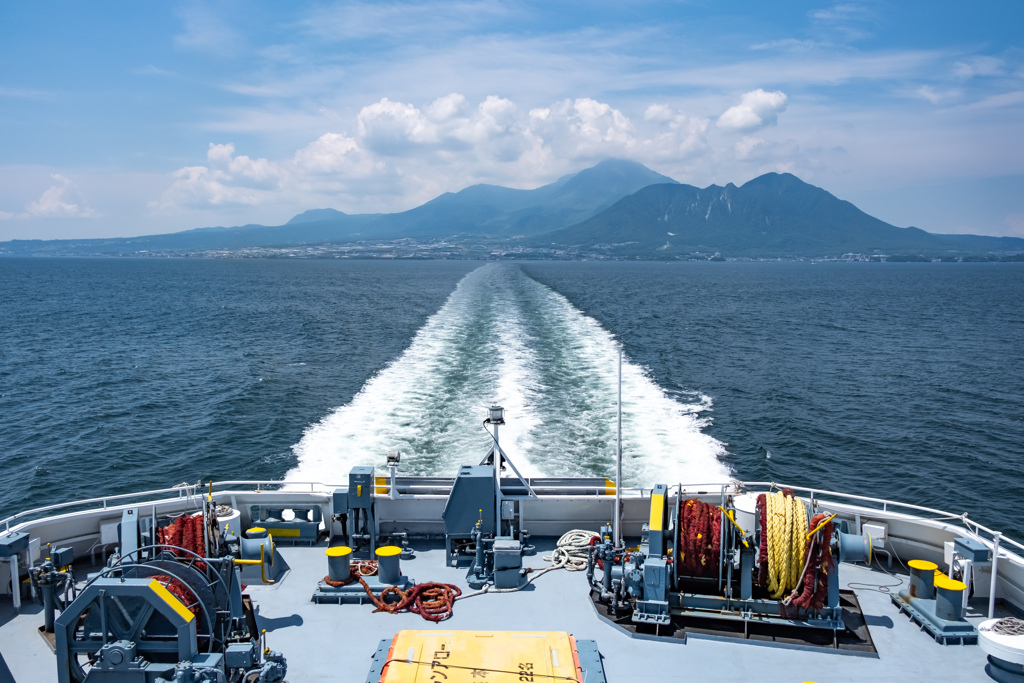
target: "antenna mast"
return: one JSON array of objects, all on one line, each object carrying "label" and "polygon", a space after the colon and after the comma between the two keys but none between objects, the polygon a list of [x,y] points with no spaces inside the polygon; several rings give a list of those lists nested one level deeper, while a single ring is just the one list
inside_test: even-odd
[{"label": "antenna mast", "polygon": [[614,532],[614,542],[616,547],[620,547],[621,537],[620,521],[621,513],[621,493],[622,471],[622,350],[620,345],[618,357],[618,405],[617,409],[618,417],[617,451],[616,464],[615,497]]}]

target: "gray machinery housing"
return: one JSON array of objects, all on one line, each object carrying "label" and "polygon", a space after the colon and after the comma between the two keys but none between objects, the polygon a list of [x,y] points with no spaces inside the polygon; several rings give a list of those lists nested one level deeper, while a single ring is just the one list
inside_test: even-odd
[{"label": "gray machinery housing", "polygon": [[332,521],[340,523],[343,531],[342,536],[345,542],[357,552],[363,551],[366,559],[373,559],[376,548],[380,545],[374,509],[374,490],[375,484],[374,467],[358,466],[350,470],[347,489],[336,489],[332,496]]},{"label": "gray machinery housing", "polygon": [[[501,407],[491,407],[488,423],[495,428],[494,445],[478,466],[461,466],[455,479],[442,515],[445,530],[446,562],[448,566],[456,566],[462,558],[472,558],[467,578],[471,586],[478,586],[489,583],[500,589],[517,588],[523,584],[522,555],[533,550],[528,543],[529,535],[523,527],[518,501],[537,497],[533,490],[498,444],[497,426],[504,423]],[[505,465],[515,477],[501,477]]]},{"label": "gray machinery housing", "polygon": [[[122,517],[120,549],[106,568],[91,577],[77,597],[67,603],[56,602],[61,614],[52,620],[53,605],[47,605],[43,622],[54,630],[59,683],[154,683],[161,681],[208,683],[238,683],[251,680],[272,683],[285,680],[286,664],[284,657],[267,649],[261,640],[248,598],[241,593],[241,566],[265,572],[270,559],[264,549],[264,566],[246,565],[241,557],[230,553],[226,538],[205,538],[206,549],[221,548],[220,553],[210,550],[205,558],[185,549],[156,544],[138,545],[143,535],[136,510],[130,510]],[[57,584],[62,573],[54,570],[53,556],[61,561],[67,557],[56,550],[37,574],[40,585]],[[206,520],[215,519],[212,502],[204,501],[204,528],[210,534],[215,527],[205,525]],[[156,528],[160,520],[150,518],[145,530]]]}]

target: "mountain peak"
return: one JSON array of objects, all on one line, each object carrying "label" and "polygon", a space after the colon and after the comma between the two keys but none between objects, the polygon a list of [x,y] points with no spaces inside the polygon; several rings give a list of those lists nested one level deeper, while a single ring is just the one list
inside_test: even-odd
[{"label": "mountain peak", "polygon": [[295,216],[288,221],[287,225],[333,220],[340,218],[346,215],[342,212],[331,208],[326,208],[322,209],[311,209]]},{"label": "mountain peak", "polygon": [[589,168],[583,170],[574,175],[569,182],[574,183],[587,183],[598,182],[605,183],[617,181],[630,186],[636,186],[634,190],[653,184],[671,183],[678,184],[674,179],[651,170],[639,162],[625,159],[611,158],[604,160]]}]

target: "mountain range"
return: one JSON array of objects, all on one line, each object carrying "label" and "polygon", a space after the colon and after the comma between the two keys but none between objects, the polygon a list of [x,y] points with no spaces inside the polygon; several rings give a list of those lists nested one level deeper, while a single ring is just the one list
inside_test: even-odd
[{"label": "mountain range", "polygon": [[715,253],[731,257],[827,257],[849,253],[898,255],[919,258],[1024,253],[1024,238],[932,234],[917,228],[898,228],[865,213],[853,205],[790,174],[767,173],[740,186],[731,184],[701,188],[683,184],[632,161],[608,160],[533,190],[523,190],[482,184],[445,194],[408,211],[389,214],[348,214],[332,209],[314,209],[295,216],[284,225],[204,228],[169,234],[123,238],[79,240],[17,240],[0,244],[0,255],[119,255],[199,252],[406,240],[425,242],[441,240],[456,244],[482,244],[499,253],[675,259]]}]

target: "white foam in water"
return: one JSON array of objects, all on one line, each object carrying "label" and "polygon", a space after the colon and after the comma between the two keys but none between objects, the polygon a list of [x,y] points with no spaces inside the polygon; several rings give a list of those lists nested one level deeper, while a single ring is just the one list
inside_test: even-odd
[{"label": "white foam in water", "polygon": [[[401,356],[368,381],[351,401],[309,428],[294,449],[299,463],[286,477],[293,481],[341,482],[353,465],[383,466],[386,452],[396,448],[404,451],[401,473],[452,476],[461,464],[477,464],[491,445],[482,425],[488,406],[494,403],[505,406],[507,425],[500,429],[501,444],[525,476],[612,475],[614,468],[618,345],[613,336],[558,294],[531,279],[514,266],[489,264],[465,276],[439,311],[430,317]],[[686,482],[700,483],[726,481],[731,473],[718,458],[725,453],[723,444],[702,432],[711,401],[698,395],[691,404],[669,397],[639,366],[623,360],[623,446],[626,485]]]}]

